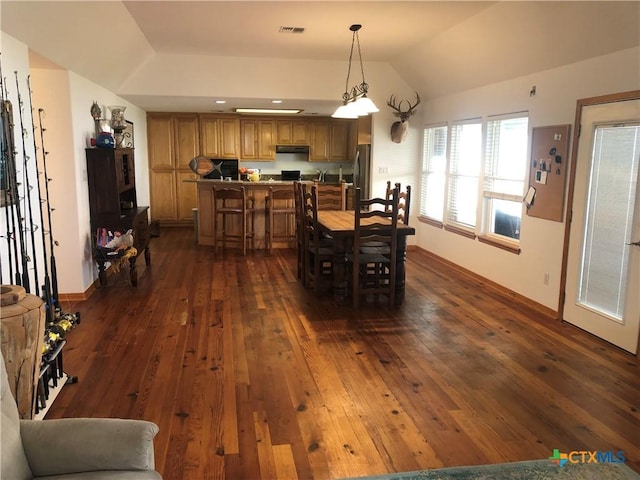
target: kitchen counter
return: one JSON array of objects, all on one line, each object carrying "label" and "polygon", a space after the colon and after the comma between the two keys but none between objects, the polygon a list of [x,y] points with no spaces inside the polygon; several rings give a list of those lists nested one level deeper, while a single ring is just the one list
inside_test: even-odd
[{"label": "kitchen counter", "polygon": [[[290,181],[269,180],[253,182],[249,181],[229,181],[205,179],[191,180],[197,183],[198,217],[198,245],[214,246],[214,229],[215,225],[214,210],[214,188],[243,186],[249,195],[254,198],[255,206],[255,233],[254,237],[255,249],[265,249],[265,198],[268,194],[270,187],[277,188],[293,188],[294,182]],[[273,227],[283,232],[293,232],[295,228],[295,222],[293,218],[288,220],[278,219],[279,224]],[[228,227],[232,230],[240,230],[240,223],[234,224],[232,222],[239,219],[229,219]],[[273,248],[294,247],[285,242],[273,244]]]}]

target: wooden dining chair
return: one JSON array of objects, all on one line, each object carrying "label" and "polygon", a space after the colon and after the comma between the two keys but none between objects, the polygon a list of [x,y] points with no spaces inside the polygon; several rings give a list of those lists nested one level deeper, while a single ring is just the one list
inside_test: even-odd
[{"label": "wooden dining chair", "polygon": [[303,184],[297,180],[294,184],[296,220],[296,242],[297,264],[297,278],[301,283],[306,284],[306,272],[305,267],[306,263],[305,230],[305,211],[303,205],[305,201],[304,195]]},{"label": "wooden dining chair", "polygon": [[314,185],[316,188],[318,203],[318,210],[346,210],[346,203],[347,184],[343,181],[337,184],[331,184],[314,181]]},{"label": "wooden dining chair", "polygon": [[391,181],[387,181],[386,194],[386,199],[391,199],[393,194],[393,190],[395,187],[398,191],[399,203],[399,222],[405,225],[409,225],[410,204],[411,198],[411,185],[406,186],[406,190],[402,192],[401,183],[396,182],[393,188],[391,185]]},{"label": "wooden dining chair", "polygon": [[301,200],[303,210],[305,258],[304,262],[305,286],[312,288],[317,295],[331,289],[333,285],[333,261],[334,257],[333,240],[322,235],[318,227],[318,220],[317,216],[318,208],[317,186],[313,185],[309,190],[308,185],[303,184],[301,188],[302,191]]},{"label": "wooden dining chair", "polygon": [[[226,246],[226,240],[229,238],[237,239],[240,243],[243,255],[246,255],[247,247],[247,242],[250,242],[251,249],[254,250],[255,226],[255,217],[254,198],[247,195],[244,187],[236,188],[214,188],[214,253],[218,251],[218,237],[221,236],[223,251]],[[240,225],[239,229],[229,225],[228,217],[239,217]]]},{"label": "wooden dining chair", "polygon": [[[374,294],[377,300],[380,294],[387,295],[390,307],[395,305],[396,264],[397,250],[398,208],[398,190],[394,187],[391,199],[383,198],[361,199],[361,191],[358,187],[355,192],[354,203],[354,232],[353,251],[347,256],[351,268],[352,298],[354,308],[359,308],[361,296],[369,294]],[[362,251],[364,245],[373,242],[384,245],[386,254],[376,250],[367,253]]]}]

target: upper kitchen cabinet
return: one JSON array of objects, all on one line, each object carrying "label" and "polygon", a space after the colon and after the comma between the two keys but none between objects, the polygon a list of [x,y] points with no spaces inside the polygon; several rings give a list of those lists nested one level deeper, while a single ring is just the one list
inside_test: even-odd
[{"label": "upper kitchen cabinet", "polygon": [[333,120],[331,123],[330,144],[329,153],[329,161],[345,161],[349,159],[350,133],[351,124],[355,123],[347,120]]},{"label": "upper kitchen cabinet", "polygon": [[275,144],[274,140],[275,134],[275,121],[262,119],[246,119],[242,118],[240,122],[241,150],[240,159],[244,160],[271,161],[275,160]]},{"label": "upper kitchen cabinet", "polygon": [[329,161],[333,162],[348,161],[352,161],[355,154],[357,130],[357,123],[353,120],[318,120],[310,123],[310,150],[309,161]]},{"label": "upper kitchen cabinet", "polygon": [[331,132],[329,120],[319,121],[314,121],[309,124],[310,130],[310,148],[309,161],[328,161],[330,156],[329,152],[330,140],[330,132]]},{"label": "upper kitchen cabinet", "polygon": [[152,169],[158,168],[169,169],[175,168],[175,163],[173,143],[174,141],[173,116],[169,114],[148,114],[147,117],[148,142],[149,168]]},{"label": "upper kitchen cabinet", "polygon": [[309,122],[302,120],[290,120],[278,119],[276,122],[276,145],[309,145],[310,140],[309,137]]},{"label": "upper kitchen cabinet", "polygon": [[233,159],[238,158],[239,148],[239,118],[231,116],[221,116],[202,114],[200,115],[201,153],[205,157],[222,159],[227,158]]},{"label": "upper kitchen cabinet", "polygon": [[200,149],[198,114],[176,114],[174,118],[175,150],[175,155],[176,167],[183,170],[188,170],[190,161],[195,157],[199,155]]}]

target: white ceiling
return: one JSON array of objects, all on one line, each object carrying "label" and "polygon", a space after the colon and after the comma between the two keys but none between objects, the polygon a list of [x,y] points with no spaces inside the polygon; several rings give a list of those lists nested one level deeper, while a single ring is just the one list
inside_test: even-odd
[{"label": "white ceiling", "polygon": [[[52,63],[73,71],[119,94],[119,89],[139,66],[156,54],[199,55],[344,61],[346,67],[351,41],[350,24],[363,24],[360,34],[363,61],[387,62],[408,84],[425,98],[454,92],[529,74],[639,45],[640,41],[640,2],[586,1],[553,2],[415,1],[178,1],[1,1],[0,7],[2,30],[28,45],[32,52],[32,65],[50,67]],[[148,96],[142,93],[121,96],[147,110],[204,110],[197,105],[211,103],[212,98],[163,95]],[[280,27],[303,27],[304,33],[279,33]],[[322,102],[315,102],[301,107],[317,111],[323,108]],[[234,106],[244,106],[242,98],[231,99]]]}]

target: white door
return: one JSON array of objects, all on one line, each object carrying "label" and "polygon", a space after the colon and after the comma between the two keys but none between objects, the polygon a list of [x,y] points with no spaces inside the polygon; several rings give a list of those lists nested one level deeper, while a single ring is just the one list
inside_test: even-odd
[{"label": "white door", "polygon": [[632,353],[636,353],[640,326],[640,206],[639,170],[640,156],[640,100],[629,100],[605,104],[586,106],[582,109],[581,133],[577,147],[577,161],[567,266],[566,293],[563,318],[567,321]]}]

